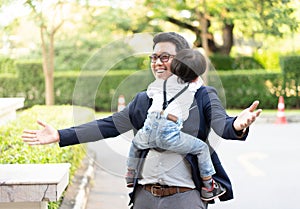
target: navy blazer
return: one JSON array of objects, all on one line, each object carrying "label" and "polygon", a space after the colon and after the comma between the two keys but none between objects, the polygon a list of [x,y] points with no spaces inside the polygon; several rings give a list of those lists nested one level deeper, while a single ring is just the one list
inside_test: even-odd
[{"label": "navy blazer", "polygon": [[[93,121],[89,123],[66,129],[59,130],[60,140],[59,144],[61,147],[75,144],[95,141],[106,138],[117,136],[130,130],[134,130],[135,132],[140,129],[143,125],[147,115],[147,111],[153,101],[147,96],[146,92],[139,92],[132,102],[127,105],[125,109],[106,118]],[[195,95],[195,99],[190,109],[189,115],[188,119],[184,122],[182,131],[195,136],[202,140],[207,141],[211,128],[212,128],[216,134],[225,139],[240,140],[245,140],[248,134],[249,129],[241,136],[234,130],[233,123],[236,118],[228,116],[223,107],[215,89],[213,87],[203,86],[198,89]],[[224,170],[216,152],[214,150],[211,155],[212,160],[216,173],[213,177],[216,181],[220,182],[226,189],[226,193],[218,198],[222,201],[233,199],[232,185],[229,178]],[[197,189],[201,191],[202,182],[199,173],[196,156],[188,154],[185,159],[191,164],[192,172],[192,176]],[[131,203],[134,202],[135,189],[137,184],[136,183],[133,191],[130,195],[131,199]],[[146,149],[142,154],[141,159],[143,159],[148,154]],[[141,160],[139,169],[141,169],[142,162]]]}]

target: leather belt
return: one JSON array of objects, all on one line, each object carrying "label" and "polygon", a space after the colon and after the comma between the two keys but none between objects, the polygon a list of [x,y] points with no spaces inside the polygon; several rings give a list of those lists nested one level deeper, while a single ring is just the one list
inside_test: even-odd
[{"label": "leather belt", "polygon": [[192,188],[184,187],[169,186],[156,184],[146,184],[148,185],[143,185],[143,189],[144,189],[149,192],[154,196],[156,197],[160,197],[169,196],[178,193],[182,193],[188,191],[193,190]]}]

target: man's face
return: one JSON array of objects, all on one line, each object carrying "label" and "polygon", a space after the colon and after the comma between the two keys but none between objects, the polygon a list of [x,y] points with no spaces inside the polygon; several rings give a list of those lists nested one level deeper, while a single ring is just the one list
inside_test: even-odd
[{"label": "man's face", "polygon": [[176,54],[176,47],[173,43],[169,42],[160,42],[155,45],[152,55],[151,64],[151,69],[156,79],[166,79],[172,75],[170,66],[173,59]]}]

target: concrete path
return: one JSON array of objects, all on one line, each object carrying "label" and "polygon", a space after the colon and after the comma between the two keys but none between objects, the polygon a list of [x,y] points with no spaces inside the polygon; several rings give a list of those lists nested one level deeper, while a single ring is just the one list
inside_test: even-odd
[{"label": "concrete path", "polygon": [[106,139],[98,142],[89,143],[88,149],[96,153],[95,172],[94,182],[92,182],[93,186],[90,191],[86,209],[128,209],[129,197],[128,195],[131,190],[126,187],[126,183],[124,178],[126,167],[126,158],[129,150],[130,142],[129,140],[132,135],[133,134],[129,133],[124,136],[120,136],[115,138]]}]

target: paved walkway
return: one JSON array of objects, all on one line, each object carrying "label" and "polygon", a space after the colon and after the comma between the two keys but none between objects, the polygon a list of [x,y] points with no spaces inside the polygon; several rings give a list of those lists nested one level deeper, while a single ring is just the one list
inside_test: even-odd
[{"label": "paved walkway", "polygon": [[88,200],[86,209],[128,209],[128,192],[125,186],[124,179],[115,176],[101,169],[96,169],[95,178],[93,184],[95,185],[91,189],[90,194]]},{"label": "paved walkway", "polygon": [[88,148],[90,151],[96,153],[95,170],[95,175],[93,185],[90,191],[90,194],[88,198],[87,205],[86,209],[129,209],[128,205],[129,201],[128,193],[132,190],[127,188],[124,176],[126,168],[126,158],[129,148],[130,142],[125,137],[118,137],[91,143],[89,143]]}]

